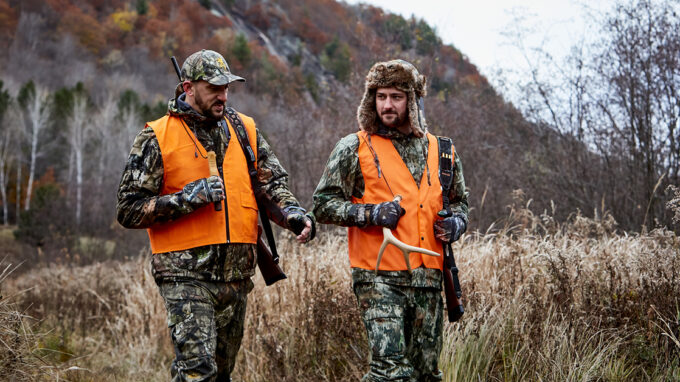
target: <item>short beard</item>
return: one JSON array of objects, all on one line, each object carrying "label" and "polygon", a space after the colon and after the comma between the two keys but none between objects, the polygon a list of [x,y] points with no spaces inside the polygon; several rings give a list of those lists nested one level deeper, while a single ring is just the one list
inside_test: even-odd
[{"label": "short beard", "polygon": [[395,119],[391,123],[387,123],[383,117],[383,115],[380,115],[380,119],[383,125],[390,128],[398,128],[404,125],[404,124],[406,120],[406,114],[405,112],[402,116],[397,113],[397,115]]},{"label": "short beard", "polygon": [[219,101],[217,101],[211,105],[207,105],[207,104],[196,91],[194,94],[194,99],[197,106],[200,110],[198,110],[203,116],[209,119],[219,120],[223,118],[226,110],[226,104],[223,105],[223,112],[218,115],[214,114],[211,109],[212,106],[219,103]]}]

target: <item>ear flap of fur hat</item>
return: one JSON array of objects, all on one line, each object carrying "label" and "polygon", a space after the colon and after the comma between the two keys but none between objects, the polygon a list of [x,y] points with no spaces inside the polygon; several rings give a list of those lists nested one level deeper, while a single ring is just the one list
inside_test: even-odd
[{"label": "ear flap of fur hat", "polygon": [[366,76],[365,91],[357,111],[357,118],[360,129],[369,133],[377,131],[379,118],[376,109],[376,89],[386,87],[394,87],[407,93],[408,101],[407,107],[409,120],[411,125],[413,134],[418,137],[423,137],[427,130],[427,125],[424,116],[419,117],[418,98],[426,96],[426,77],[419,74],[416,68],[411,64],[403,60],[393,60],[385,62],[379,62],[373,65]]}]

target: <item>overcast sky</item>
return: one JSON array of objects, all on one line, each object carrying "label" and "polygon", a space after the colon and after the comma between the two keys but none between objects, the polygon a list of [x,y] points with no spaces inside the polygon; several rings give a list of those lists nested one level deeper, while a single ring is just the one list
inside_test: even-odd
[{"label": "overcast sky", "polygon": [[527,36],[524,42],[528,47],[541,45],[556,57],[563,55],[581,37],[593,32],[594,26],[589,24],[588,12],[604,10],[611,6],[613,0],[596,0],[588,2],[589,11],[584,9],[582,1],[572,0],[427,0],[344,0],[349,4],[368,3],[409,18],[412,14],[427,21],[431,25],[435,26],[438,34],[444,43],[452,44],[471,60],[485,76],[492,76],[499,69],[514,69],[524,64],[521,56],[516,49],[509,46],[509,39],[502,34],[513,27],[513,15],[524,14],[527,20],[522,25],[534,27],[535,32]]}]

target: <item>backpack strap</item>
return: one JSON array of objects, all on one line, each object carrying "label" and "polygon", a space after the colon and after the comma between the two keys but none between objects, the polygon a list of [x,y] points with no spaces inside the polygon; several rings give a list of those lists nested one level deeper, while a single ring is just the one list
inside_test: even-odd
[{"label": "backpack strap", "polygon": [[[238,113],[232,107],[227,107],[225,116],[229,121],[236,134],[237,139],[244,153],[246,160],[252,188],[254,193],[258,189],[257,172],[255,165],[256,160],[254,152],[250,142],[248,134]],[[271,225],[265,211],[260,202],[256,199],[261,223],[271,250],[274,262],[278,263],[279,257],[276,247]],[[228,137],[228,128],[224,119],[223,118],[220,122]]]}]

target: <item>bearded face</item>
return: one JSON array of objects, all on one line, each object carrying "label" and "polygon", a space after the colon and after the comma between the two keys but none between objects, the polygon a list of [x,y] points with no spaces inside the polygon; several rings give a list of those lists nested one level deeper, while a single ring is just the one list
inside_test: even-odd
[{"label": "bearded face", "polygon": [[197,81],[192,83],[191,90],[187,94],[187,102],[197,111],[207,118],[220,119],[224,116],[228,92],[228,85],[215,85],[211,84],[206,81]]},{"label": "bearded face", "polygon": [[376,110],[381,121],[386,127],[400,129],[404,128],[409,123],[407,117],[407,102],[408,98],[406,93],[393,87],[381,88],[376,89]]}]

